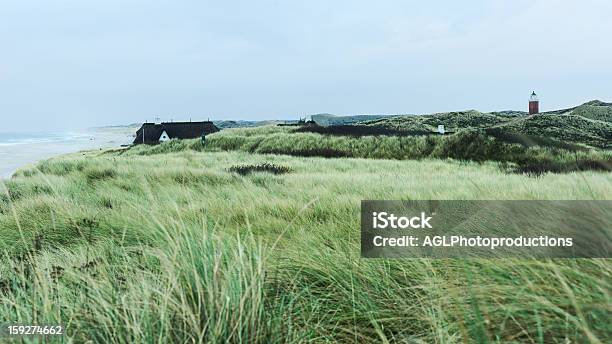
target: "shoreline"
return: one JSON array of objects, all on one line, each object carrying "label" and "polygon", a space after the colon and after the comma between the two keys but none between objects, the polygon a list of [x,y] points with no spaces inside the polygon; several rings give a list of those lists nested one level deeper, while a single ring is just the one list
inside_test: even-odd
[{"label": "shoreline", "polygon": [[37,142],[28,142],[0,145],[0,181],[9,180],[17,170],[36,164],[41,161],[66,154],[80,152],[78,151],[101,149],[119,147],[124,144],[131,143],[133,132],[132,128],[97,128],[84,131],[77,137],[63,141],[47,142],[43,141]]}]

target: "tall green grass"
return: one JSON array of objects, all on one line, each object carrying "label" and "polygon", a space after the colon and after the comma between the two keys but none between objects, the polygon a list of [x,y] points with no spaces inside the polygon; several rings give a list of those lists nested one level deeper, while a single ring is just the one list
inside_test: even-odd
[{"label": "tall green grass", "polygon": [[25,259],[17,261],[8,257],[4,258],[0,312],[3,321],[22,323],[66,324],[69,338],[75,342],[134,343],[200,342],[205,343],[261,343],[297,341],[301,332],[284,327],[282,304],[292,302],[280,294],[277,305],[266,295],[264,263],[266,258],[263,248],[252,238],[237,238],[230,235],[216,236],[201,228],[185,226],[174,228],[158,227],[152,224],[147,227],[159,241],[157,247],[141,246],[123,246],[113,242],[101,241],[71,248],[29,253]]},{"label": "tall green grass", "polygon": [[[407,260],[363,259],[359,258],[359,205],[361,199],[611,199],[612,174],[597,172],[543,175],[537,178],[505,173],[498,164],[445,160],[391,160],[307,158],[239,152],[201,152],[175,148],[197,142],[172,142],[154,147],[138,147],[129,151],[92,152],[52,159],[20,171],[0,188],[0,249],[3,253],[0,268],[0,322],[66,323],[69,341],[122,343],[133,342],[271,343],[330,342],[356,343],[379,342],[459,343],[464,342],[608,342],[612,335],[610,326],[612,266],[606,259],[524,260]],[[232,166],[265,164],[289,167],[288,173],[276,175],[260,171],[244,176],[229,171]]]},{"label": "tall green grass", "polygon": [[316,133],[294,132],[290,129],[279,127],[259,127],[261,128],[229,129],[209,136],[204,144],[199,140],[174,140],[155,146],[135,146],[122,153],[129,155],[152,155],[193,150],[214,152],[235,150],[253,153],[270,154],[284,154],[297,156],[349,157],[376,159],[449,159],[468,160],[480,162],[489,161],[497,161],[509,164],[509,171],[531,171],[539,173],[552,172],[567,172],[587,170],[612,170],[612,151],[606,150],[592,149],[582,146],[566,144],[552,140],[502,132],[488,133],[484,130],[467,129],[452,135],[406,136],[372,136],[356,137],[323,135]]}]

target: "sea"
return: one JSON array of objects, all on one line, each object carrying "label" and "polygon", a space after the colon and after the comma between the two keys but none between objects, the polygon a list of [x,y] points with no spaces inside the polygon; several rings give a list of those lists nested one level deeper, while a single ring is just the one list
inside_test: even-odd
[{"label": "sea", "polygon": [[133,140],[133,133],[126,128],[96,128],[70,132],[32,132],[10,133],[0,132],[0,179],[9,178],[17,169],[57,155],[76,152],[84,150],[110,148],[128,144]]},{"label": "sea", "polygon": [[46,133],[42,132],[24,133],[12,133],[0,133],[0,146],[10,146],[27,144],[46,143],[66,142],[84,140],[89,140],[91,136],[84,133]]}]

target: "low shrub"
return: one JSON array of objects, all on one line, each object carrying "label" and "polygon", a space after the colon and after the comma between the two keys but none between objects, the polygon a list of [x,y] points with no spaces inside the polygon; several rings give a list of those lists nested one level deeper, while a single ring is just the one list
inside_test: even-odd
[{"label": "low shrub", "polygon": [[404,136],[427,135],[436,134],[435,132],[423,130],[401,130],[377,126],[359,125],[335,125],[326,127],[315,125],[310,125],[308,126],[304,126],[294,130],[294,132],[307,132],[330,135],[347,136],[354,136],[356,137],[377,135],[392,136]]},{"label": "low shrub", "polygon": [[266,149],[262,149],[257,153],[270,154],[280,154],[296,156],[303,157],[316,157],[333,158],[350,157],[354,156],[351,153],[331,148],[312,148],[308,149],[298,149],[288,150]]},{"label": "low shrub", "polygon": [[288,167],[284,166],[277,165],[269,163],[262,163],[264,164],[252,165],[240,165],[231,167],[229,170],[231,172],[237,173],[244,176],[256,172],[265,172],[275,174],[275,175],[288,173],[292,171],[292,169]]},{"label": "low shrub", "polygon": [[525,147],[533,147],[538,146],[558,148],[574,152],[575,151],[587,151],[588,148],[575,144],[559,141],[548,137],[532,135],[507,131],[501,128],[491,128],[484,130],[487,134],[506,143],[519,144]]},{"label": "low shrub", "polygon": [[445,137],[443,141],[433,143],[434,148],[431,154],[435,157],[444,158],[452,158],[460,160],[465,160],[482,161],[491,160],[496,158],[505,160],[507,155],[505,151],[507,147],[501,142],[487,136],[484,132],[477,130],[465,130],[453,135]]},{"label": "low shrub", "polygon": [[612,172],[612,160],[581,159],[571,162],[559,162],[548,160],[522,164],[515,168],[513,172],[538,176],[547,173],[565,173],[585,171],[599,171]]}]

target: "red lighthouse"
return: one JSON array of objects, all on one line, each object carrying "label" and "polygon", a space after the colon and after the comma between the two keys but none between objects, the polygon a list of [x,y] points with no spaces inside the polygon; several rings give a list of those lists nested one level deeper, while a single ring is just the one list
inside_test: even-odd
[{"label": "red lighthouse", "polygon": [[539,102],[538,97],[535,92],[532,92],[529,102],[529,115],[534,115],[539,113]]}]

